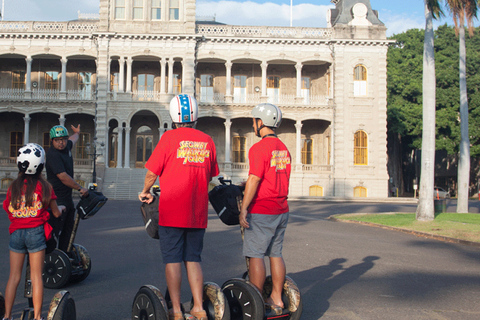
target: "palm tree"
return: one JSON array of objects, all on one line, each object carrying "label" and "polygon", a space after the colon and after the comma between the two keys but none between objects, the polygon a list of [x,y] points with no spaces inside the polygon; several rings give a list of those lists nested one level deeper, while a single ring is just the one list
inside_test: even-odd
[{"label": "palm tree", "polygon": [[423,67],[423,114],[421,166],[421,170],[419,200],[416,212],[416,219],[425,221],[434,219],[434,207],[433,203],[434,185],[435,144],[435,113],[436,99],[435,100],[436,89],[434,45],[433,18],[437,18],[443,14],[438,0],[424,0],[426,25],[425,29],[424,44]]},{"label": "palm tree", "polygon": [[468,213],[468,207],[469,185],[470,165],[470,147],[468,121],[469,112],[468,111],[468,105],[466,79],[466,57],[465,34],[465,21],[466,19],[470,35],[473,36],[473,19],[477,17],[477,0],[447,0],[448,7],[452,14],[454,20],[456,33],[459,38],[459,73],[460,95],[460,121],[461,135],[459,159],[458,170],[458,188],[457,213]]}]

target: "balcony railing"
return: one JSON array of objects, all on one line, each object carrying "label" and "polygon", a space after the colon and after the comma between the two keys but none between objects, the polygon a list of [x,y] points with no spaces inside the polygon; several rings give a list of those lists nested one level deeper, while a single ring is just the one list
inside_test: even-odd
[{"label": "balcony railing", "polygon": [[[27,99],[42,100],[57,100],[61,98],[61,93],[59,90],[43,89],[35,89],[29,92],[24,89],[6,88],[0,88],[0,99],[23,100]],[[95,100],[95,92],[88,92],[80,90],[68,90],[64,95],[64,99],[72,101],[76,101]]]},{"label": "balcony railing", "polygon": [[84,21],[86,20],[76,20],[78,21],[56,22],[26,21],[0,21],[0,33],[11,32],[39,32],[50,33],[54,32],[71,33],[85,33],[89,34],[98,30],[98,21],[94,20]]},{"label": "balcony railing", "polygon": [[218,36],[241,37],[255,37],[278,38],[303,38],[326,39],[332,38],[333,34],[333,28],[317,28],[295,27],[284,27],[262,26],[242,26],[230,25],[208,24],[198,24],[196,27],[196,33],[208,36]]}]

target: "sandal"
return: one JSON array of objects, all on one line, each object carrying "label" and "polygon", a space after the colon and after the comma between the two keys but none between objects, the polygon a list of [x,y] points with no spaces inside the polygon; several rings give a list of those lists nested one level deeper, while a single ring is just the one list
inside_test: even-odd
[{"label": "sandal", "polygon": [[205,310],[201,310],[203,311],[195,312],[190,312],[190,314],[198,320],[208,320],[208,318]]},{"label": "sandal", "polygon": [[184,320],[184,316],[182,312],[177,312],[169,311],[169,320]]}]

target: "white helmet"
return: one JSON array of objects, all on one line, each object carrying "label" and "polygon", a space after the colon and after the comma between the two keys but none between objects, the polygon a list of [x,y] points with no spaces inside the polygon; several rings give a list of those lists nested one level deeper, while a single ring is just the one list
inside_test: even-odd
[{"label": "white helmet", "polygon": [[198,107],[196,99],[192,96],[187,94],[181,94],[176,96],[171,100],[170,105],[170,114],[171,118],[174,123],[186,123],[195,122],[198,118]]},{"label": "white helmet", "polygon": [[39,145],[35,143],[29,143],[19,149],[17,159],[17,165],[20,171],[26,174],[30,175],[34,175],[42,171],[45,163],[45,152],[43,148]]},{"label": "white helmet", "polygon": [[280,109],[275,105],[268,103],[261,103],[253,108],[252,112],[252,116],[257,119],[258,118],[263,121],[264,126],[269,127],[278,128],[282,120],[282,113]]}]

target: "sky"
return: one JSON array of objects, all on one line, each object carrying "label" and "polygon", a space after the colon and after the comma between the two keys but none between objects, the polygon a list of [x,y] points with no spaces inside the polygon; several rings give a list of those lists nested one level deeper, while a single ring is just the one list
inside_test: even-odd
[{"label": "sky", "polygon": [[[197,16],[214,17],[217,22],[236,25],[256,25],[285,26],[304,27],[326,27],[326,11],[335,6],[328,0],[201,0],[197,0]],[[74,20],[78,18],[78,12],[98,14],[99,0],[0,0],[4,2],[3,21],[63,21]],[[412,28],[424,29],[425,24],[423,0],[370,0],[372,8],[378,11],[380,20],[386,25],[388,36],[400,33]],[[434,27],[445,23],[452,24],[452,19],[446,11],[446,17],[434,23]],[[480,25],[476,19],[475,26]],[[292,2],[292,17],[290,8]]]}]

